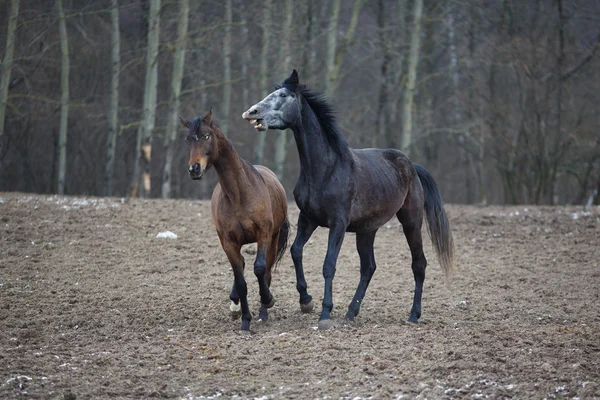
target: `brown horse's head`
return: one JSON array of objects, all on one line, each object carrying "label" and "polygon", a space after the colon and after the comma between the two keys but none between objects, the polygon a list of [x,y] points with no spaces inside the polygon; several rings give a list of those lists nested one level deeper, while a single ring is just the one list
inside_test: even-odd
[{"label": "brown horse's head", "polygon": [[190,156],[188,164],[188,169],[191,179],[198,180],[202,178],[206,172],[213,164],[218,155],[218,144],[215,135],[217,128],[212,122],[212,112],[210,111],[203,117],[198,117],[190,121],[180,118],[183,125],[188,128],[188,134],[185,139],[190,149]]}]

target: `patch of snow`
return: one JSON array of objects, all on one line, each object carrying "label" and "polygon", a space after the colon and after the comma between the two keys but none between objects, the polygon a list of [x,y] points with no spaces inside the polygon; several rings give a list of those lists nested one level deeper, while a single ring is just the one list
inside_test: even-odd
[{"label": "patch of snow", "polygon": [[156,238],[162,238],[173,239],[177,239],[178,236],[174,233],[170,231],[165,231],[157,234]]}]

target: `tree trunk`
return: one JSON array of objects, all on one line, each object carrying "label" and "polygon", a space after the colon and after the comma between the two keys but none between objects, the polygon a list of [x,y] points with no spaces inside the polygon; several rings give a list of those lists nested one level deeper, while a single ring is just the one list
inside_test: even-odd
[{"label": "tree trunk", "polygon": [[413,132],[412,116],[414,99],[414,93],[416,85],[417,68],[419,59],[420,47],[420,38],[423,8],[423,0],[415,0],[413,11],[413,28],[411,34],[411,39],[408,63],[407,76],[407,84],[404,92],[403,111],[402,131],[401,150],[410,156],[411,147]]},{"label": "tree trunk", "polygon": [[325,85],[327,93],[330,97],[337,87],[340,79],[340,72],[343,59],[353,40],[357,25],[359,14],[365,0],[355,0],[350,23],[346,32],[342,45],[337,46],[337,35],[339,23],[340,4],[340,0],[333,0],[333,6],[332,13],[329,24],[328,38],[326,74],[326,80]]},{"label": "tree trunk", "polygon": [[57,0],[57,6],[59,14],[59,24],[61,51],[62,58],[61,67],[61,93],[60,108],[61,112],[59,132],[58,153],[59,153],[58,176],[58,194],[65,194],[66,160],[67,132],[68,124],[69,102],[69,74],[70,68],[68,38],[67,34],[65,17],[63,7],[62,0]]},{"label": "tree trunk", "polygon": [[[261,98],[268,96],[268,85],[269,77],[268,64],[268,59],[270,44],[271,29],[272,7],[273,3],[272,0],[265,0],[262,4],[264,11],[264,16],[262,28],[263,32],[260,67],[260,88]],[[255,150],[255,164],[264,164],[264,151],[266,136],[266,131],[259,131],[257,144]]]},{"label": "tree trunk", "polygon": [[134,170],[131,182],[130,196],[135,197],[138,195],[140,179],[140,171],[143,167],[143,191],[144,195],[149,195],[151,187],[150,177],[151,157],[151,137],[155,123],[157,99],[157,74],[159,42],[160,8],[160,0],[150,0],[149,21],[149,25],[147,41],[146,68],[142,117],[137,131],[136,152],[134,164]]},{"label": "tree trunk", "polygon": [[306,0],[306,9],[305,16],[306,20],[305,35],[303,50],[302,68],[300,72],[301,76],[303,76],[305,80],[312,78],[313,68],[315,62],[316,54],[315,47],[313,43],[314,28],[313,25],[313,0]]},{"label": "tree trunk", "polygon": [[8,98],[8,93],[10,82],[11,72],[13,64],[15,38],[19,8],[19,0],[12,0],[11,5],[11,10],[8,21],[7,35],[5,53],[2,63],[0,65],[0,71],[1,75],[0,82],[0,154],[4,153],[2,146],[4,142],[3,138]]},{"label": "tree trunk", "polygon": [[377,137],[383,137],[388,129],[389,113],[389,93],[391,85],[389,68],[391,63],[391,59],[389,45],[387,37],[387,25],[385,21],[385,4],[384,0],[378,0],[377,16],[379,39],[382,55],[382,62],[380,68],[380,84],[379,97],[376,116],[375,133],[371,139],[370,146],[377,147]]},{"label": "tree trunk", "polygon": [[[283,39],[281,45],[281,56],[283,57],[281,76],[286,76],[290,73],[291,57],[291,43],[293,20],[293,0],[286,0],[285,5],[285,21],[283,29]],[[289,134],[288,130],[283,130],[276,136],[275,149],[275,172],[279,180],[283,182],[285,161],[287,152],[287,138]]]},{"label": "tree trunk", "polygon": [[113,169],[116,147],[116,143],[118,124],[119,92],[120,60],[120,34],[119,15],[118,0],[111,0],[111,23],[112,27],[111,44],[111,68],[110,99],[108,114],[108,122],[109,122],[105,164],[104,189],[104,196],[112,196],[112,181]]},{"label": "tree trunk", "polygon": [[232,16],[232,0],[226,0],[225,9],[225,30],[223,46],[223,63],[224,71],[223,78],[224,82],[223,89],[223,98],[220,112],[222,116],[221,120],[221,124],[220,128],[226,136],[230,133],[228,129],[229,123],[231,96],[231,27],[233,23]]},{"label": "tree trunk", "polygon": [[167,198],[171,197],[172,191],[171,189],[172,185],[171,176],[172,166],[178,129],[180,128],[179,117],[181,87],[183,78],[189,15],[189,0],[179,0],[179,16],[178,20],[176,48],[173,60],[173,68],[171,84],[171,91],[169,105],[169,117],[165,139],[165,162],[163,170],[161,193],[163,198]]},{"label": "tree trunk", "polygon": [[337,49],[337,40],[341,0],[332,0],[332,8],[329,21],[327,37],[326,69],[325,86],[325,92],[330,96],[332,92],[332,82],[334,78],[332,76],[334,69],[335,57]]}]

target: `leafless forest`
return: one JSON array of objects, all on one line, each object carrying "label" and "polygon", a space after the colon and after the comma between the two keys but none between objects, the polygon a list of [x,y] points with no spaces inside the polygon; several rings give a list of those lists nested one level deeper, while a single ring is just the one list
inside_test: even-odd
[{"label": "leafless forest", "polygon": [[600,2],[585,0],[252,0],[191,1],[187,0],[0,0],[0,54],[2,58],[0,89],[0,190],[95,195],[209,198],[217,176],[213,172],[201,183],[191,181],[187,174],[187,151],[178,117],[192,118],[213,108],[213,118],[233,142],[242,157],[275,170],[290,194],[300,169],[291,132],[270,131],[260,136],[240,115],[259,100],[296,67],[303,82],[316,91],[325,91],[337,110],[338,122],[352,147],[397,147],[408,153],[412,160],[426,166],[436,177],[446,201],[460,203],[582,204],[599,201],[600,173]]}]

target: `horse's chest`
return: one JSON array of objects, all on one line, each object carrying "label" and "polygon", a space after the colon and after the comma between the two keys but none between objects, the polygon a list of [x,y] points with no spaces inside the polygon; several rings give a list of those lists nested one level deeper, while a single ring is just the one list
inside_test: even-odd
[{"label": "horse's chest", "polygon": [[324,198],[316,193],[311,194],[310,190],[300,191],[295,189],[294,194],[295,200],[298,207],[305,215],[322,227],[328,227],[330,219],[330,216],[334,214],[339,202],[331,201],[325,201]]}]

